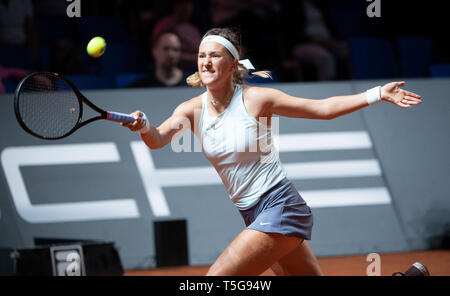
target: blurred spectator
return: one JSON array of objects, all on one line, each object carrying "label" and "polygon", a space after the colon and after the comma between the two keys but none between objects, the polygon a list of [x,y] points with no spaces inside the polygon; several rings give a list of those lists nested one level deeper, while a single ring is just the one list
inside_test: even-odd
[{"label": "blurred spectator", "polygon": [[4,67],[0,65],[0,94],[4,94],[6,90],[4,85],[3,82],[4,79],[10,79],[14,81],[14,82],[18,82],[23,78],[30,73],[28,70],[26,70],[15,68],[10,68]]},{"label": "blurred spectator", "polygon": [[76,74],[81,73],[85,70],[82,62],[82,58],[81,54],[85,54],[85,51],[80,49],[76,42],[68,39],[62,39],[51,43],[49,50],[49,68],[52,71],[63,74]]},{"label": "blurred spectator", "polygon": [[283,65],[287,68],[293,68],[295,71],[295,80],[317,80],[321,81],[326,80],[345,79],[350,78],[349,50],[347,44],[343,41],[339,40],[336,32],[324,3],[320,0],[286,1],[282,0],[280,9],[282,39],[284,54],[284,58]]},{"label": "blurred spectator", "polygon": [[214,27],[229,27],[237,29],[241,34],[242,57],[247,56],[251,59],[253,64],[259,69],[265,69],[270,70],[276,74],[279,70],[280,61],[279,38],[280,33],[279,31],[278,0],[251,0],[247,1],[235,0],[212,0],[210,10],[212,23]]},{"label": "blurred spectator", "polygon": [[274,0],[250,0],[246,1],[232,0],[211,0],[211,16],[212,22],[214,26],[221,26],[224,24],[229,24],[233,20],[237,18],[244,18],[246,13],[248,17],[252,14],[263,16],[269,11],[277,10],[278,1]]},{"label": "blurred spectator", "polygon": [[27,47],[36,64],[39,65],[38,47],[33,18],[33,8],[30,0],[0,0],[0,43],[2,46],[17,47]]},{"label": "blurred spectator", "polygon": [[[130,35],[130,39],[142,48],[147,48],[149,43],[151,42],[151,36],[156,23],[159,19],[168,14],[170,11],[169,5],[171,1],[161,0],[155,0],[151,1],[145,0],[117,0],[116,8],[118,16],[119,14],[126,24]],[[146,57],[151,59],[151,55]]]},{"label": "blurred spectator", "polygon": [[41,17],[67,17],[67,7],[70,3],[66,1],[54,0],[33,0],[33,5],[35,14],[37,19]]},{"label": "blurred spectator", "polygon": [[172,32],[162,32],[152,43],[152,53],[154,60],[154,72],[150,73],[146,76],[130,84],[128,87],[153,87],[176,86],[181,86],[186,85],[185,80],[185,76],[183,72],[178,66],[181,52],[181,44],[177,35]]},{"label": "blurred spectator", "polygon": [[161,32],[172,31],[176,33],[180,38],[181,46],[180,67],[184,70],[193,70],[192,67],[196,64],[198,48],[201,40],[201,32],[194,24],[190,22],[193,13],[194,5],[194,0],[174,0],[172,9],[170,15],[158,21],[152,33],[152,39],[161,34]]}]

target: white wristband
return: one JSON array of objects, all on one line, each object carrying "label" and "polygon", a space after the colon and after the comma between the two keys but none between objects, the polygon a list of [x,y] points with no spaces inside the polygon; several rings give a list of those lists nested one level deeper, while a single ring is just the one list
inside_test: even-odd
[{"label": "white wristband", "polygon": [[374,105],[378,103],[382,100],[381,97],[381,86],[377,86],[375,87],[370,89],[366,91],[366,95],[367,101],[369,105]]},{"label": "white wristband", "polygon": [[150,124],[145,114],[143,114],[143,118],[145,121],[145,125],[140,129],[139,130],[140,134],[144,134],[148,132],[150,129]]}]

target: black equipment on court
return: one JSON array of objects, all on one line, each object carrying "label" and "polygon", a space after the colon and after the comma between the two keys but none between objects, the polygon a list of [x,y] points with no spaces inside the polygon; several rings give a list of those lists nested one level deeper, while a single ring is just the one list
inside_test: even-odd
[{"label": "black equipment on court", "polygon": [[[57,240],[47,239],[43,239],[44,244],[31,248],[11,249],[13,248],[0,248],[0,275],[62,276],[85,276],[123,275],[123,269],[118,252],[113,242],[85,241]],[[58,243],[46,244],[44,242],[59,241]]]},{"label": "black equipment on court", "polygon": [[188,256],[187,231],[186,220],[171,220],[169,221],[158,221],[154,222],[154,236],[155,240],[156,262],[156,267],[177,266],[184,266],[189,265]]},{"label": "black equipment on court", "polygon": [[394,276],[430,276],[430,273],[426,266],[418,262],[415,262],[407,271],[403,273],[401,272],[395,272],[391,275]]}]

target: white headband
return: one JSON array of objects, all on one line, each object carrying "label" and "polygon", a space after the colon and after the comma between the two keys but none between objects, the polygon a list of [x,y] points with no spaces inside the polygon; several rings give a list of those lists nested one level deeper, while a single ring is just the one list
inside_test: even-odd
[{"label": "white headband", "polygon": [[238,59],[241,64],[245,66],[248,70],[255,70],[255,68],[252,64],[248,59],[243,60],[239,60],[239,56],[239,54],[236,48],[230,41],[223,37],[218,35],[210,35],[203,38],[203,39],[200,44],[200,45],[206,42],[215,42],[220,44],[224,46],[231,54],[235,59]]}]

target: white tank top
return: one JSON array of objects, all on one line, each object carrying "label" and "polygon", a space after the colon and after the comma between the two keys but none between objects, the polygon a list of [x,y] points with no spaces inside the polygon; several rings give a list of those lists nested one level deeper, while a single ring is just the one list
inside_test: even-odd
[{"label": "white tank top", "polygon": [[200,138],[202,143],[203,151],[206,157],[216,169],[232,200],[239,210],[244,210],[250,208],[258,202],[260,197],[268,190],[284,178],[286,174],[280,163],[278,155],[271,138],[271,127],[257,120],[247,113],[242,96],[242,85],[237,85],[230,103],[226,109],[219,115],[215,117],[209,114],[207,106],[207,93],[202,94],[202,111],[199,123]]}]

